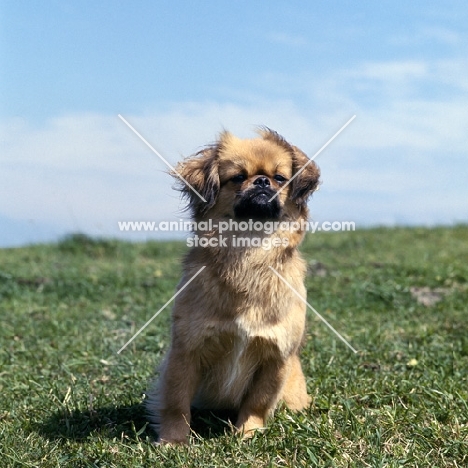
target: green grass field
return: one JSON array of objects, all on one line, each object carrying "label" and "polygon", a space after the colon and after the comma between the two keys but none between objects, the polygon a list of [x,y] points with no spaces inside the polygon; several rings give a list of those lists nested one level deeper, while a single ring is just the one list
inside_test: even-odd
[{"label": "green grass field", "polygon": [[309,302],[359,351],[355,355],[309,310],[307,340],[301,357],[313,403],[306,412],[295,414],[280,408],[266,430],[247,442],[232,434],[220,415],[196,414],[191,444],[187,447],[160,447],[152,445],[141,404],[144,390],[169,343],[170,306],[120,355],[116,352],[173,294],[180,275],[180,260],[186,248],[183,243],[169,242],[134,244],[75,236],[56,244],[0,250],[0,466],[5,467],[247,467],[398,467],[467,467],[468,461],[468,227],[372,229],[345,233],[310,234],[301,248],[310,268],[307,283]]}]

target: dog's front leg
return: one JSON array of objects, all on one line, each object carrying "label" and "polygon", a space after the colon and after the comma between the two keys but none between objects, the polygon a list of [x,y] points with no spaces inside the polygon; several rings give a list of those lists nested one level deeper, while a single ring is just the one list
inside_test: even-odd
[{"label": "dog's front leg", "polygon": [[159,442],[167,444],[174,444],[187,443],[187,438],[190,431],[190,410],[191,402],[196,391],[200,378],[199,368],[192,355],[185,351],[176,351],[173,347],[169,352],[166,363],[161,382],[161,401],[159,435]]},{"label": "dog's front leg", "polygon": [[255,429],[259,429],[265,427],[266,421],[277,405],[282,389],[286,379],[288,368],[287,364],[281,361],[272,359],[262,363],[255,373],[250,386],[241,406],[236,424],[239,431],[243,433],[244,437],[248,437],[252,436]]}]

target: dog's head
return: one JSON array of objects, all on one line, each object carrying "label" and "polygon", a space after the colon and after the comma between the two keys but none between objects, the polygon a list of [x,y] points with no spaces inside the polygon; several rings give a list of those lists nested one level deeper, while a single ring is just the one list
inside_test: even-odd
[{"label": "dog's head", "polygon": [[207,147],[195,155],[178,164],[173,175],[178,178],[182,192],[189,200],[189,207],[195,220],[208,217],[219,219],[224,218],[264,220],[279,220],[285,211],[295,208],[305,208],[307,199],[318,186],[320,173],[318,168],[303,152],[272,130],[265,128],[260,130],[260,138],[242,140],[225,131],[215,144]]}]

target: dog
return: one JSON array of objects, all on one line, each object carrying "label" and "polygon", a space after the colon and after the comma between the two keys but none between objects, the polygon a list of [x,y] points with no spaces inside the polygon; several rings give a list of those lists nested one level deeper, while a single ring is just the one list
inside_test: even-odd
[{"label": "dog", "polygon": [[[290,410],[304,410],[310,403],[299,355],[305,329],[306,310],[304,281],[306,266],[297,249],[305,234],[304,225],[308,217],[307,198],[318,188],[320,172],[317,166],[300,150],[274,131],[263,126],[255,139],[240,139],[226,131],[221,134],[218,141],[178,164],[172,174],[178,179],[179,188],[187,198],[199,243],[190,249],[183,262],[183,276],[178,286],[172,316],[171,345],[160,368],[160,374],[147,393],[145,403],[150,425],[159,435],[158,442],[166,444],[187,444],[190,431],[191,407],[203,409],[230,409],[238,415],[234,426],[244,438],[251,436],[255,430],[263,428],[281,400]],[[270,229],[257,230],[260,223]]]}]

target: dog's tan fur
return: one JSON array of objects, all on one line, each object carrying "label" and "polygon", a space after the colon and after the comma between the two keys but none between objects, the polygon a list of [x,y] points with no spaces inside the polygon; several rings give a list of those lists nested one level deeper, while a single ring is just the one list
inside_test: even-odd
[{"label": "dog's tan fur", "polygon": [[[212,409],[232,409],[238,412],[236,427],[247,436],[254,430],[262,427],[281,399],[291,410],[300,410],[308,406],[309,400],[298,354],[305,328],[305,305],[296,295],[269,267],[274,267],[304,299],[306,295],[304,284],[305,265],[296,248],[305,234],[301,229],[277,231],[271,234],[260,232],[222,232],[228,238],[227,247],[193,247],[185,259],[183,277],[177,288],[184,286],[202,266],[206,267],[176,299],[172,317],[172,337],[171,346],[161,367],[159,380],[148,392],[146,405],[150,420],[162,443],[186,443],[189,429],[191,406]],[[179,164],[175,170],[206,199],[206,204],[185,184],[180,189],[188,197],[194,220],[198,222],[212,219],[213,224],[235,218],[234,206],[238,197],[252,186],[259,176],[266,177],[275,193],[285,182],[275,180],[274,176],[280,173],[287,181],[307,163],[307,167],[278,195],[280,209],[278,221],[306,221],[308,213],[305,200],[318,186],[319,170],[300,150],[269,129],[262,129],[258,139],[241,140],[226,132],[222,134],[218,142]],[[287,246],[273,247],[269,250],[258,247],[233,247],[230,243],[235,236],[287,239]],[[199,236],[216,237],[220,234],[214,229],[210,232],[198,232]],[[246,180],[235,183],[232,178],[241,172]]]}]

